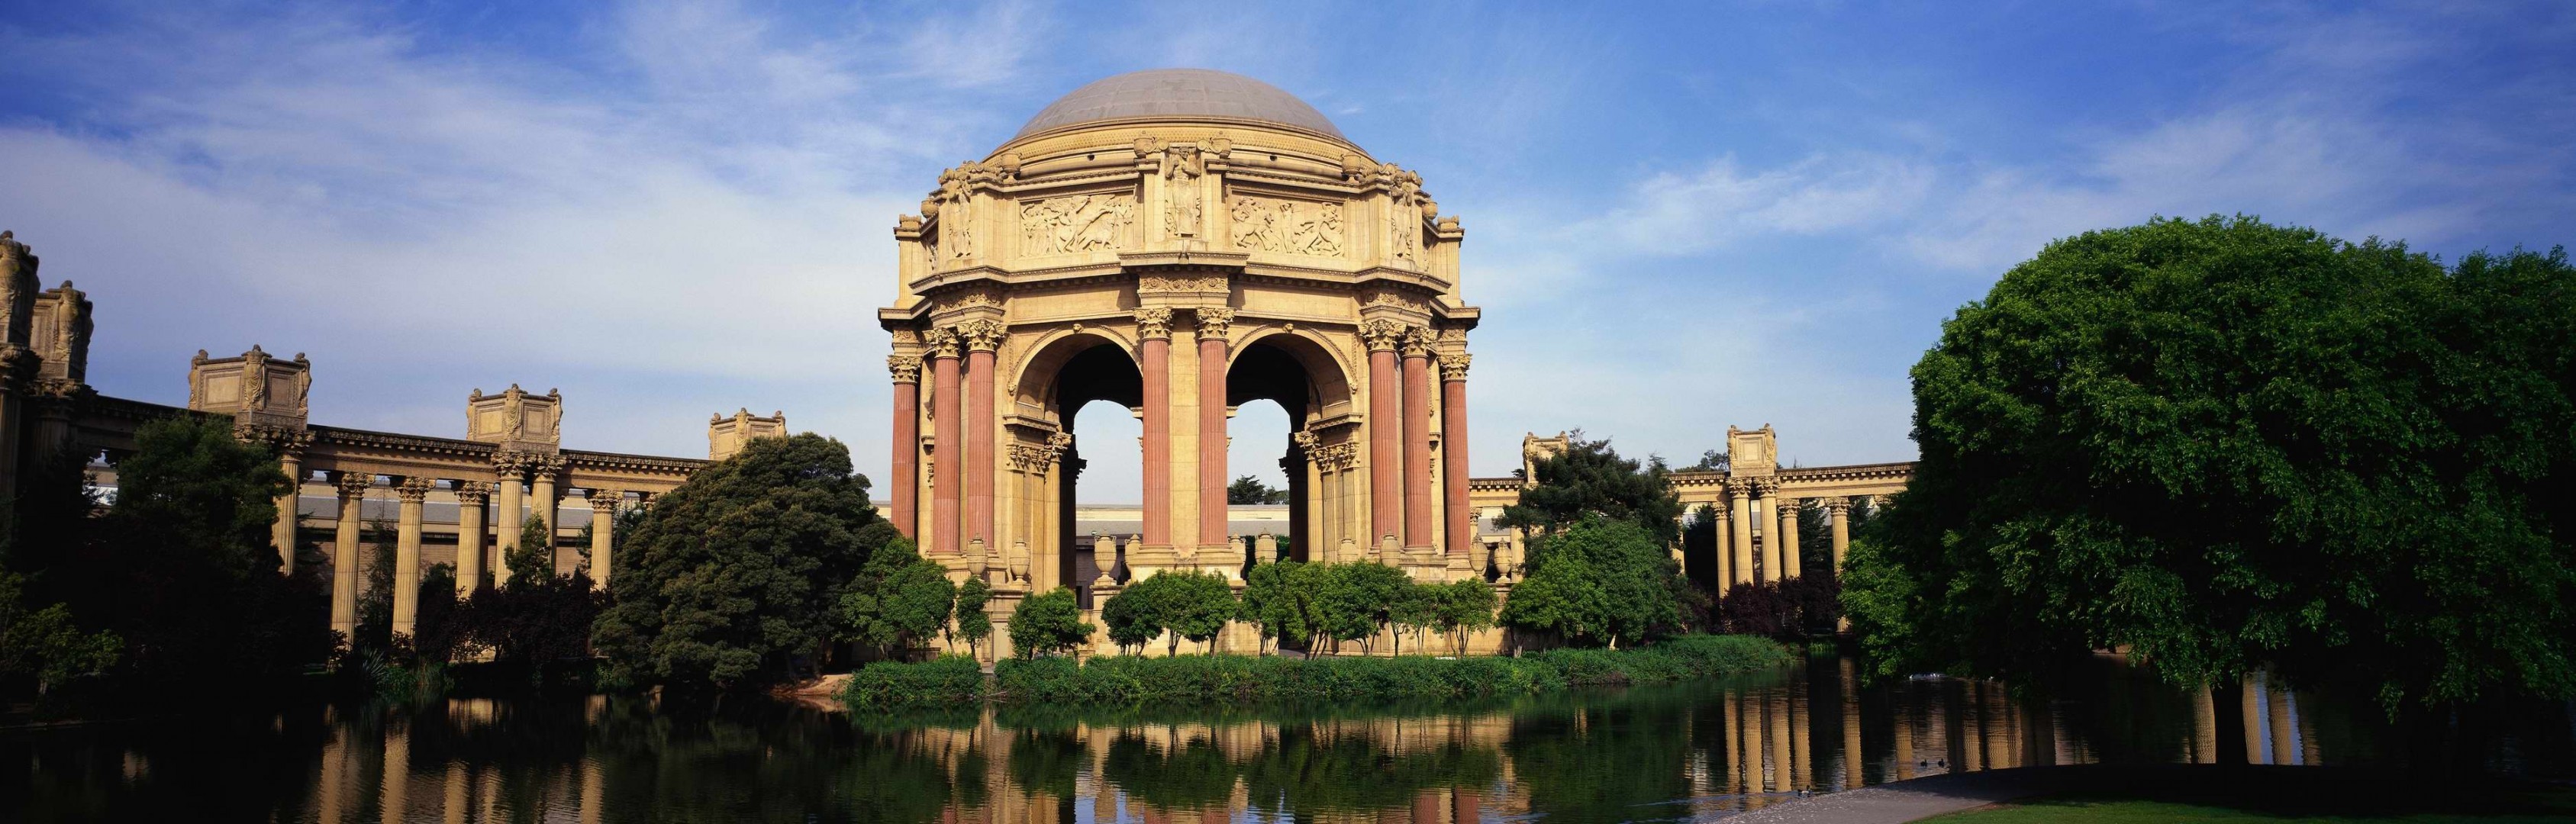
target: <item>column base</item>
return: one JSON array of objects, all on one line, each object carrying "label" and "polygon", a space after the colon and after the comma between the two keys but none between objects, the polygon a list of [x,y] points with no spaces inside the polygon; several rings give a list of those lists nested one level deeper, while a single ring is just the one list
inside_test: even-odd
[{"label": "column base", "polygon": [[1131,570],[1131,576],[1142,576],[1154,571],[1171,568],[1177,564],[1179,559],[1177,547],[1170,544],[1129,546],[1126,560]]}]

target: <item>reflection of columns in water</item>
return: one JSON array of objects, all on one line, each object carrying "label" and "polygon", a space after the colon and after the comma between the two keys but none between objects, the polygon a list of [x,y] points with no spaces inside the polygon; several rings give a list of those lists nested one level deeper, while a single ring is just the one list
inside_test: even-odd
[{"label": "reflection of columns in water", "polygon": [[1815,760],[1811,738],[1812,710],[1808,703],[1808,694],[1803,684],[1790,691],[1785,709],[1789,711],[1792,775],[1792,789],[1807,789],[1815,786],[1814,773]]},{"label": "reflection of columns in water", "polygon": [[1857,689],[1856,662],[1851,656],[1841,656],[1838,663],[1839,686],[1842,699],[1842,711],[1840,715],[1842,738],[1843,783],[1838,789],[1848,790],[1860,788],[1864,783],[1862,768],[1863,753],[1860,712]]},{"label": "reflection of columns in water", "polygon": [[1452,824],[1478,824],[1481,818],[1480,792],[1474,789],[1464,788],[1452,789],[1452,805],[1451,818]]},{"label": "reflection of columns in water", "polygon": [[1784,792],[1793,789],[1791,785],[1792,774],[1789,720],[1790,699],[1786,688],[1780,688],[1767,694],[1765,702],[1771,758],[1771,790]]},{"label": "reflection of columns in water", "polygon": [[379,818],[386,824],[401,824],[407,819],[409,763],[409,753],[407,725],[388,719],[384,742],[379,802]]},{"label": "reflection of columns in water", "polygon": [[601,824],[604,820],[605,793],[604,772],[599,764],[585,757],[578,764],[581,786],[581,795],[579,803],[579,817],[582,824]]},{"label": "reflection of columns in water", "polygon": [[345,820],[345,796],[350,780],[347,774],[348,748],[346,742],[348,730],[337,722],[336,712],[326,708],[324,715],[324,724],[330,731],[322,752],[320,774],[316,788],[317,798],[318,820],[327,824]]},{"label": "reflection of columns in water", "polygon": [[1743,771],[1744,760],[1739,719],[1740,705],[1735,689],[1724,692],[1722,700],[1722,727],[1724,740],[1726,779],[1722,792],[1732,793],[1744,791],[1739,778]]},{"label": "reflection of columns in water", "polygon": [[449,761],[443,786],[442,817],[444,824],[464,824],[468,821],[470,792],[469,777],[462,759]]},{"label": "reflection of columns in water", "polygon": [[1894,775],[1896,780],[1905,780],[1914,777],[1915,762],[1914,751],[1915,724],[1913,702],[1909,699],[1905,690],[1891,690],[1894,699],[1891,711],[1893,718],[1893,745]]}]

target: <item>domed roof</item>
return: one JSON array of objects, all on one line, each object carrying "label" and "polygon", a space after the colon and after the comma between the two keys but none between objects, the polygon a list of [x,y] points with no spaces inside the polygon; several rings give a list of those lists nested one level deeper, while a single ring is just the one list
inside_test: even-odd
[{"label": "domed roof", "polygon": [[1172,68],[1141,71],[1112,76],[1089,83],[1053,102],[1028,121],[1012,140],[1079,124],[1143,120],[1189,120],[1242,121],[1286,126],[1349,142],[1324,115],[1297,97],[1261,81],[1231,73],[1205,69]]}]

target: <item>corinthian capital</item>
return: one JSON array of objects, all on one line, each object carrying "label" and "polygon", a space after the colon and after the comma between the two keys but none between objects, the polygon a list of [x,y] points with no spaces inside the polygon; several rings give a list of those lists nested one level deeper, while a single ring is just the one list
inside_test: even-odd
[{"label": "corinthian capital", "polygon": [[934,328],[924,333],[923,342],[931,358],[957,358],[960,354],[960,336],[954,328]]},{"label": "corinthian capital", "polygon": [[427,493],[435,486],[435,479],[423,477],[406,477],[394,485],[399,501],[412,504],[424,502]]},{"label": "corinthian capital", "polygon": [[1402,341],[1408,327],[1404,324],[1390,320],[1378,319],[1363,322],[1360,326],[1359,333],[1369,351],[1388,351],[1396,349]]},{"label": "corinthian capital", "polygon": [[1424,327],[1409,327],[1401,339],[1401,353],[1405,358],[1422,357],[1429,357],[1438,340],[1438,332]]},{"label": "corinthian capital", "polygon": [[492,483],[480,481],[453,481],[451,490],[458,500],[460,506],[471,507],[480,507],[487,501],[492,489]]},{"label": "corinthian capital", "polygon": [[1229,308],[1208,307],[1195,310],[1199,336],[1203,338],[1225,338],[1228,334],[1236,312]]},{"label": "corinthian capital", "polygon": [[1150,339],[1169,339],[1171,331],[1172,312],[1171,308],[1152,307],[1133,309],[1133,316],[1139,328],[1140,337]]},{"label": "corinthian capital", "polygon": [[991,352],[997,349],[1007,334],[1007,327],[1000,321],[989,319],[979,319],[962,323],[956,327],[956,333],[964,342],[969,351]]},{"label": "corinthian capital", "polygon": [[894,383],[903,384],[919,384],[923,365],[921,357],[894,355],[887,358],[887,365]]},{"label": "corinthian capital", "polygon": [[343,499],[363,497],[366,492],[374,486],[374,478],[372,474],[342,471],[334,474],[333,482]]},{"label": "corinthian capital", "polygon": [[1465,353],[1458,354],[1440,356],[1439,361],[1443,380],[1449,382],[1465,382],[1473,356]]}]

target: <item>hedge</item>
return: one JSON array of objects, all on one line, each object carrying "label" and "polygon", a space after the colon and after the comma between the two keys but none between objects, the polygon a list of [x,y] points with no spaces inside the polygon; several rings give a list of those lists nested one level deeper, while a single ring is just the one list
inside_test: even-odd
[{"label": "hedge", "polygon": [[1226,654],[1165,657],[1099,656],[1082,665],[1063,657],[1000,661],[990,687],[970,660],[955,656],[922,663],[877,663],[859,670],[841,697],[854,708],[877,710],[964,704],[992,700],[1022,703],[1135,705],[1192,702],[1377,700],[1518,695],[1583,686],[1655,683],[1740,673],[1782,666],[1791,661],[1791,651],[1774,641],[1751,636],[1695,635],[1625,650],[1557,649],[1516,657],[1342,657],[1296,658]]}]

